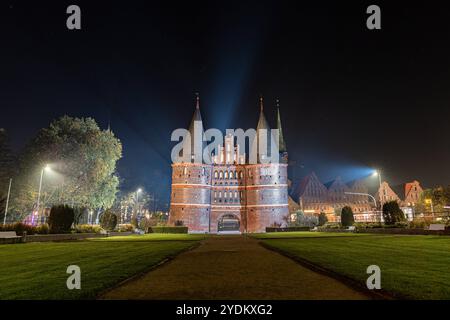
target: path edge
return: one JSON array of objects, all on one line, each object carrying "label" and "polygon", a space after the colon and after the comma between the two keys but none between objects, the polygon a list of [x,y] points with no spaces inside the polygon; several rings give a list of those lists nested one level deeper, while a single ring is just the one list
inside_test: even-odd
[{"label": "path edge", "polygon": [[393,294],[382,289],[376,291],[372,290],[369,290],[365,287],[358,281],[327,268],[323,267],[308,260],[297,256],[281,249],[271,246],[258,239],[259,244],[266,249],[275,252],[292,260],[304,267],[305,267],[313,271],[330,277],[343,283],[351,288],[356,290],[366,295],[375,300],[405,300],[406,298],[401,296],[397,294]]},{"label": "path edge", "polygon": [[112,286],[102,290],[97,294],[95,295],[94,300],[121,300],[119,299],[106,299],[101,297],[109,292],[119,287],[137,279],[144,276],[148,273],[162,266],[175,259],[179,255],[184,253],[195,249],[202,245],[204,241],[204,239],[200,241],[187,248],[183,249],[175,254],[170,255],[165,258],[157,263],[133,275],[132,276],[121,281]]}]

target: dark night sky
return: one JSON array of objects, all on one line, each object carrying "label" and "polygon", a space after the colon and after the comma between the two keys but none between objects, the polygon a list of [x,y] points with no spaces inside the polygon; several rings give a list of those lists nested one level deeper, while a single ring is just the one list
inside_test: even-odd
[{"label": "dark night sky", "polygon": [[[127,1],[117,5],[111,2],[35,1],[31,4],[20,1],[1,1],[0,87],[1,125],[9,131],[15,149],[19,150],[41,127],[46,127],[53,118],[66,114],[74,116],[93,116],[104,129],[110,117],[112,129],[123,142],[124,156],[119,165],[119,172],[124,181],[124,188],[142,187],[158,193],[162,202],[168,202],[170,182],[170,135],[173,129],[187,126],[194,110],[194,93],[200,91],[202,112],[206,126],[223,129],[256,127],[258,115],[258,96],[264,95],[267,118],[274,120],[274,99],[280,98],[284,131],[291,159],[297,162],[295,174],[300,177],[314,170],[324,182],[340,174],[346,180],[362,177],[372,168],[381,168],[385,179],[394,184],[418,178],[427,187],[450,183],[450,123],[450,27],[447,10],[438,3],[424,2],[420,5],[398,1],[395,5],[382,2],[337,3],[317,2],[313,4],[277,1],[272,2],[188,1],[181,2]],[[82,9],[82,31],[66,30],[66,6],[77,3]],[[379,4],[382,11],[382,30],[370,31],[365,26],[367,5]]]}]

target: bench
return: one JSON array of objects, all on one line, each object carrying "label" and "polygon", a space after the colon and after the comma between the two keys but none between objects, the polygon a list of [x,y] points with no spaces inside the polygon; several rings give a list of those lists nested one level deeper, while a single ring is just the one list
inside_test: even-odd
[{"label": "bench", "polygon": [[0,238],[21,238],[21,236],[17,236],[16,232],[14,231],[2,231],[4,232],[0,232]]},{"label": "bench", "polygon": [[440,231],[444,231],[445,229],[445,225],[443,224],[430,224],[429,229],[429,230]]},{"label": "bench", "polygon": [[16,232],[14,231],[4,231],[0,232],[0,243],[14,243],[19,242],[24,238],[21,236],[17,236]]}]

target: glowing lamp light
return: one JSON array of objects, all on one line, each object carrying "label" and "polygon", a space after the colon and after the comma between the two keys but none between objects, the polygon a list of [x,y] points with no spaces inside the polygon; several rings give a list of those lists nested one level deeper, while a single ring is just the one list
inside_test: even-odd
[{"label": "glowing lamp light", "polygon": [[379,174],[377,170],[375,170],[372,175],[373,176],[378,176]]},{"label": "glowing lamp light", "polygon": [[143,192],[142,191],[142,189],[140,188],[136,191],[139,193]]}]

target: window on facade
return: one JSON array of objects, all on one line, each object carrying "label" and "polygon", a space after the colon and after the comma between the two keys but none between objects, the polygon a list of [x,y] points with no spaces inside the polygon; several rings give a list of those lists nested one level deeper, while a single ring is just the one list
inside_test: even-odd
[{"label": "window on facade", "polygon": [[186,175],[187,173],[187,167],[184,167],[184,169],[183,174]]},{"label": "window on facade", "polygon": [[223,179],[223,173],[221,170],[219,173],[219,179]]},{"label": "window on facade", "polygon": [[218,179],[216,178],[218,178],[218,173],[216,170],[214,173],[214,178]]},{"label": "window on facade", "polygon": [[228,171],[225,171],[224,176],[225,179],[228,179]]},{"label": "window on facade", "polygon": [[237,191],[234,192],[234,197],[237,198]]},{"label": "window on facade", "polygon": [[240,178],[243,179],[243,171],[240,171],[239,174]]}]

